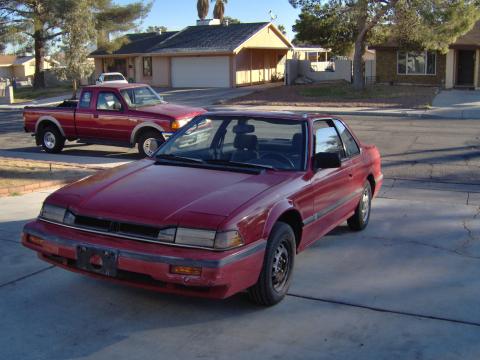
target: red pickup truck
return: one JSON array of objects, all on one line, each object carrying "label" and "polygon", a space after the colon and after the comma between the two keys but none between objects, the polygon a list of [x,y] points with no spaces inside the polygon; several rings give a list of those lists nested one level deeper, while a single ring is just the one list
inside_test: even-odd
[{"label": "red pickup truck", "polygon": [[151,156],[159,144],[157,140],[164,141],[174,132],[190,121],[194,117],[205,112],[203,108],[195,108],[171,104],[167,104],[150,86],[142,84],[110,84],[83,87],[79,101],[68,100],[55,107],[25,107],[23,114],[25,131],[34,134],[37,144],[42,146],[45,151],[51,153],[59,153],[63,148],[66,140],[72,141],[76,140],[82,143],[110,145],[126,147],[132,147],[138,144],[138,152],[144,156]]}]

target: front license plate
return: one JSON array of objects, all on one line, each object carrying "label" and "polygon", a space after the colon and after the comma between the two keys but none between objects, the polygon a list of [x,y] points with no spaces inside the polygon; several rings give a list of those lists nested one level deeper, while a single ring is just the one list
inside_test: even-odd
[{"label": "front license plate", "polygon": [[112,277],[115,277],[117,274],[118,252],[114,250],[97,248],[86,246],[81,245],[77,247],[77,267],[80,269]]}]

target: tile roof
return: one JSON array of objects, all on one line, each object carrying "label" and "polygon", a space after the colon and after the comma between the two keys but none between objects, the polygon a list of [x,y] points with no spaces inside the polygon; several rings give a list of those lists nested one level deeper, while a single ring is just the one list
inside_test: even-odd
[{"label": "tile roof", "polygon": [[232,51],[270,23],[264,22],[261,23],[248,23],[232,24],[227,26],[223,25],[212,25],[190,26],[181,31],[164,42],[155,46],[150,49],[151,53],[180,52],[224,51],[227,52]]},{"label": "tile roof", "polygon": [[[130,34],[125,35],[129,41],[129,42],[121,47],[117,50],[112,53],[118,55],[141,53],[146,53],[154,45],[156,45],[169,38],[177,33],[176,31],[167,31],[160,34],[155,32],[146,33]],[[108,52],[98,49],[89,54],[93,56],[96,55],[110,55]]]},{"label": "tile roof", "polygon": [[[224,25],[212,25],[190,26],[178,32],[167,32],[160,34],[154,33],[132,34],[126,34],[130,41],[112,54],[117,55],[143,53],[164,53],[209,52],[231,52],[249,38],[269,24],[268,22],[262,22],[260,23],[247,23]],[[105,51],[97,50],[90,55],[108,55]]]}]

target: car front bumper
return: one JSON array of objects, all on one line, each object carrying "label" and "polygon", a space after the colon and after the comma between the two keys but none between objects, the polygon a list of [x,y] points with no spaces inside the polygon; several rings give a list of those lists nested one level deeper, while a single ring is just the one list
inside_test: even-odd
[{"label": "car front bumper", "polygon": [[[226,251],[213,251],[175,247],[159,244],[153,244],[88,233],[36,220],[25,225],[22,237],[22,245],[36,251],[41,259],[62,268],[94,277],[157,291],[210,298],[225,298],[248,288],[256,283],[262,267],[266,244],[266,240],[260,240],[237,249]],[[107,262],[98,262],[92,257],[93,271],[86,270],[80,262],[79,250],[84,248],[115,253],[115,271],[111,274],[101,271]],[[185,275],[172,273],[172,266],[190,267],[202,270],[200,275]]]}]

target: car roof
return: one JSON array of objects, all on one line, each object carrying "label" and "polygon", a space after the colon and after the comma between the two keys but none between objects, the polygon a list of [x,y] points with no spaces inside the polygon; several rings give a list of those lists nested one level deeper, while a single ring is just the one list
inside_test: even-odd
[{"label": "car roof", "polygon": [[147,84],[131,83],[101,83],[103,84],[85,86],[84,89],[90,89],[99,88],[106,89],[104,88],[113,89],[121,89],[128,88],[141,87],[148,86]]},{"label": "car roof", "polygon": [[202,114],[202,116],[217,116],[240,117],[263,118],[267,118],[283,120],[296,120],[300,121],[311,120],[322,118],[332,118],[332,116],[327,114],[313,113],[298,113],[286,111],[250,111],[246,110],[244,111],[240,110],[230,111],[223,111],[210,111],[206,113]]},{"label": "car roof", "polygon": [[102,75],[121,75],[123,78],[123,74],[119,72],[106,72],[104,73],[99,74]]}]

